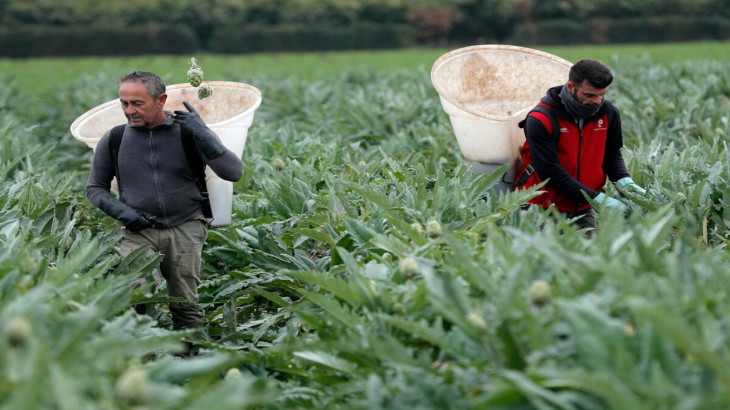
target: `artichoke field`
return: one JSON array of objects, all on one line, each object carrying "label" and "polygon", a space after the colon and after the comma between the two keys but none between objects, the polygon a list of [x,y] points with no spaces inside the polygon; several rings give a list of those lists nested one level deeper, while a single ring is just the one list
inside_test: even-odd
[{"label": "artichoke field", "polygon": [[[626,143],[624,154],[633,179],[648,190],[646,198],[627,197],[628,215],[599,208],[599,229],[591,240],[561,218],[540,228],[548,214],[519,207],[537,191],[496,194],[491,191],[502,175],[472,173],[464,161],[426,69],[382,72],[371,68],[353,68],[325,81],[306,81],[294,76],[245,76],[245,67],[232,67],[227,80],[251,83],[264,93],[244,150],[244,177],[235,185],[233,224],[211,231],[206,245],[200,294],[210,337],[196,357],[180,358],[173,354],[190,334],[170,330],[165,291],[129,286],[140,277],[149,275],[160,256],[145,258],[141,252],[120,260],[114,223],[86,201],[83,193],[92,151],[71,137],[67,126],[87,109],[115,97],[117,77],[104,69],[62,86],[42,104],[18,104],[23,94],[6,78],[0,78],[8,91],[0,99],[0,404],[12,409],[198,409],[285,408],[686,409],[730,407],[730,150],[730,70],[727,64],[700,62],[656,64],[642,56],[607,61],[617,78],[607,97],[621,109]],[[135,305],[148,303],[148,314],[137,314]],[[167,78],[168,83],[185,82],[185,78]]]}]

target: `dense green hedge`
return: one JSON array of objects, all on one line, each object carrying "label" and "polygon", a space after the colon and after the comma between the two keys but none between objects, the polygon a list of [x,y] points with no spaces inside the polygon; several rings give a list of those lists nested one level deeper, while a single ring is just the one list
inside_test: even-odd
[{"label": "dense green hedge", "polygon": [[250,25],[245,27],[223,28],[216,30],[206,47],[208,51],[220,53],[237,53],[279,51],[305,51],[328,50],[399,48],[414,45],[415,39],[412,28],[406,25],[392,24],[377,24],[359,23],[347,26],[299,25],[292,25],[288,24],[271,26],[261,25]]},{"label": "dense green hedge", "polygon": [[[112,55],[167,54],[186,54],[202,51],[221,53],[235,53],[399,48],[416,45],[417,41],[413,26],[407,24],[362,22],[345,26],[292,24],[265,25],[223,26],[215,29],[205,42],[187,25],[153,24],[123,28],[111,27],[20,26],[0,28],[0,57]],[[511,35],[503,41],[508,44],[537,45],[624,43],[730,39],[730,19],[718,15],[707,17],[674,16],[620,19],[593,19],[581,21],[563,19],[517,25]]]},{"label": "dense green hedge", "polygon": [[[172,54],[184,54],[202,50],[203,46],[193,31],[185,26],[152,25],[145,27],[133,27],[122,30],[109,28],[74,28],[51,26],[37,26],[0,29],[0,57],[67,56],[101,55]],[[364,49],[397,48],[415,45],[413,29],[407,25],[358,23],[349,26],[297,25],[250,25],[243,28],[222,28],[215,30],[204,50],[211,52],[230,53]]]},{"label": "dense green hedge", "polygon": [[554,20],[533,24],[521,24],[516,27],[509,43],[517,44],[563,45],[570,44],[633,43],[647,43],[679,41],[708,40],[722,40],[730,38],[730,19],[718,16],[704,17],[669,16],[665,17],[632,18],[618,20],[612,19],[593,19],[580,22],[572,20]]},{"label": "dense green hedge", "polygon": [[12,28],[0,28],[0,52],[2,57],[65,56],[104,55],[174,54],[187,53],[197,50],[200,46],[198,39],[194,32],[185,26],[149,25],[144,27],[129,27],[121,30],[117,28],[34,26],[24,26]]},{"label": "dense green hedge", "polygon": [[613,22],[607,37],[607,42],[614,43],[645,42],[680,41],[707,40],[722,40],[730,38],[730,19],[718,16],[687,18],[682,15],[662,18],[632,19]]}]

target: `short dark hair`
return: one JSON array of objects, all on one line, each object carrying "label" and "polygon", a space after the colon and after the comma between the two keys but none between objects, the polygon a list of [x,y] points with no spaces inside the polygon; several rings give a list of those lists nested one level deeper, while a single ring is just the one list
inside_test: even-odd
[{"label": "short dark hair", "polygon": [[123,77],[120,82],[120,85],[125,82],[131,81],[132,82],[139,82],[145,85],[147,92],[155,99],[166,91],[166,87],[164,81],[157,75],[153,73],[145,71],[133,71],[133,72]]},{"label": "short dark hair", "polygon": [[583,59],[574,64],[571,68],[569,74],[569,81],[577,85],[581,85],[585,79],[594,87],[598,89],[602,89],[607,87],[613,82],[613,76],[610,70],[604,65],[596,60],[588,59]]}]

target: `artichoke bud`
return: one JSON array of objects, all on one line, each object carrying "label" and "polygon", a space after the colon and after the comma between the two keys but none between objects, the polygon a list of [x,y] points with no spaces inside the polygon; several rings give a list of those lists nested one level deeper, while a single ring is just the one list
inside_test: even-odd
[{"label": "artichoke bud", "polygon": [[411,279],[417,276],[420,272],[420,268],[418,263],[415,259],[410,257],[405,257],[407,258],[402,259],[399,264],[399,268],[403,275],[407,279]]},{"label": "artichoke bud", "polygon": [[149,390],[149,378],[145,370],[141,368],[129,368],[117,379],[115,387],[117,397],[122,400],[133,404],[143,402],[147,395]]},{"label": "artichoke bud", "polygon": [[31,323],[25,318],[21,317],[17,317],[10,320],[6,325],[5,331],[6,331],[8,343],[11,347],[20,347],[26,344],[27,340],[31,337],[33,330]]},{"label": "artichoke bud", "polygon": [[35,272],[38,266],[37,262],[34,259],[30,258],[25,258],[23,262],[21,263],[22,271],[25,273],[30,273]]},{"label": "artichoke bud", "polygon": [[376,295],[380,294],[379,293],[376,283],[372,280],[370,280],[369,283],[369,289],[372,294]]},{"label": "artichoke bud", "polygon": [[466,316],[467,321],[473,326],[485,333],[488,329],[487,323],[482,316],[475,312],[469,312]]},{"label": "artichoke bud", "polygon": [[224,377],[224,380],[236,380],[241,379],[244,377],[239,369],[234,367],[235,368],[230,368],[226,373]]},{"label": "artichoke bud", "polygon": [[438,221],[434,220],[432,220],[427,223],[426,230],[428,236],[432,238],[439,237],[442,233],[442,229],[441,225]]},{"label": "artichoke bud", "polygon": [[191,66],[187,72],[187,76],[188,80],[193,87],[198,87],[202,83],[204,74],[201,68],[197,64],[195,58],[191,58],[190,62]]},{"label": "artichoke bud", "polygon": [[546,305],[550,302],[551,298],[551,290],[550,286],[546,281],[542,280],[535,280],[531,285],[529,289],[529,295],[530,301],[534,306],[538,307],[542,307]]},{"label": "artichoke bud", "polygon": [[284,161],[279,157],[275,157],[272,161],[272,164],[275,170],[276,169],[278,171],[282,171],[285,167]]},{"label": "artichoke bud", "polygon": [[213,89],[209,86],[207,84],[203,84],[198,87],[198,98],[201,99],[201,100],[210,96],[213,94]]}]

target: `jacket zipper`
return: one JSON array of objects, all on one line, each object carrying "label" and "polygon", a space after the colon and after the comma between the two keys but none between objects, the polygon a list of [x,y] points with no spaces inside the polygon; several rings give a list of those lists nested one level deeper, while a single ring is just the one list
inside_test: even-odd
[{"label": "jacket zipper", "polygon": [[162,219],[166,221],[167,219],[166,214],[166,210],[164,202],[164,198],[161,193],[160,186],[159,173],[156,164],[156,158],[153,141],[153,132],[151,129],[149,132],[149,142],[153,175],[156,191],[159,199],[158,200],[162,214]]},{"label": "jacket zipper", "polygon": [[[581,181],[581,158],[583,142],[584,138],[583,133],[583,128],[578,124],[579,132],[579,138],[577,158],[577,167],[576,178],[580,184]],[[575,209],[576,214],[579,210],[580,204],[576,202]]]}]

